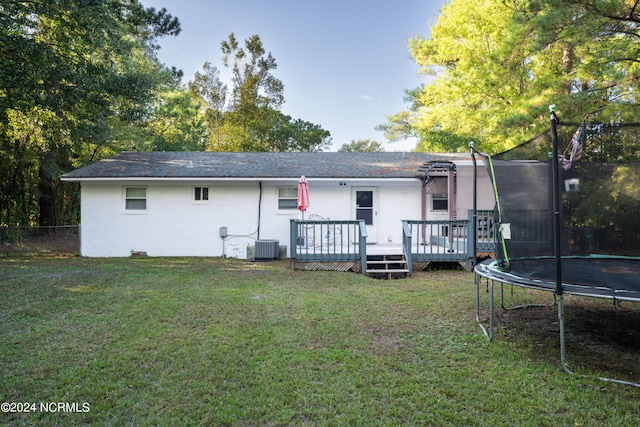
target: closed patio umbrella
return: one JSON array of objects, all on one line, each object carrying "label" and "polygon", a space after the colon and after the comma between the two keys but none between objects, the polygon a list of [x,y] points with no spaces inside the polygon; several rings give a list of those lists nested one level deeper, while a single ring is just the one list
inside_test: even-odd
[{"label": "closed patio umbrella", "polygon": [[304,221],[304,213],[309,206],[309,202],[308,185],[306,179],[303,174],[300,179],[298,184],[297,205],[298,209],[302,212],[302,218]]}]

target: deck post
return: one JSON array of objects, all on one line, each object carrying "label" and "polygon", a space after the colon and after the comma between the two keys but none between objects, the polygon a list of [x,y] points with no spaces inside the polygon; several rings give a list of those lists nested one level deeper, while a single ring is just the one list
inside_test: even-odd
[{"label": "deck post", "polygon": [[298,248],[297,241],[297,221],[294,219],[290,219],[290,253],[291,259],[295,261],[297,253]]},{"label": "deck post", "polygon": [[359,252],[361,263],[362,274],[366,274],[367,266],[366,244],[367,234],[365,221],[361,219],[359,222]]},{"label": "deck post", "polygon": [[411,228],[407,220],[402,220],[403,235],[402,242],[402,248],[405,258],[407,264],[408,274],[410,277],[412,274],[412,235]]}]

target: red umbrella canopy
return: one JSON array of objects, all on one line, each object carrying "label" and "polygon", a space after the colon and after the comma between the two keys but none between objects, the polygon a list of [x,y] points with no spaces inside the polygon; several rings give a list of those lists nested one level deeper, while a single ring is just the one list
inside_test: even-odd
[{"label": "red umbrella canopy", "polygon": [[300,179],[298,185],[297,206],[300,211],[305,212],[309,205],[309,201],[308,186],[305,176],[303,175]]}]

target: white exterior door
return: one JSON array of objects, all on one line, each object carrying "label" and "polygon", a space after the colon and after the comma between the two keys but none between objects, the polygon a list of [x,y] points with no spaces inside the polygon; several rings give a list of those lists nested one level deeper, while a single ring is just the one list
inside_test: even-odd
[{"label": "white exterior door", "polygon": [[378,198],[377,188],[373,187],[355,187],[353,190],[353,202],[355,214],[355,219],[359,220],[361,219],[365,221],[367,232],[367,243],[377,243]]}]

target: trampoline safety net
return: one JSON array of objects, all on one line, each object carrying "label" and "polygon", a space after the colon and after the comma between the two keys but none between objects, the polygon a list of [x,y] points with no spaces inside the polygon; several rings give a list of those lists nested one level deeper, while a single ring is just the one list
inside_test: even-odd
[{"label": "trampoline safety net", "polygon": [[[558,122],[557,128],[559,160],[558,184],[561,197],[560,222],[561,249],[563,258],[589,256],[640,257],[640,160],[640,124],[571,124]],[[492,180],[496,199],[496,217],[501,229],[496,255],[498,267],[508,269],[512,260],[554,256],[554,228],[552,162],[552,134],[549,130],[510,150],[493,156],[481,156]]]}]

